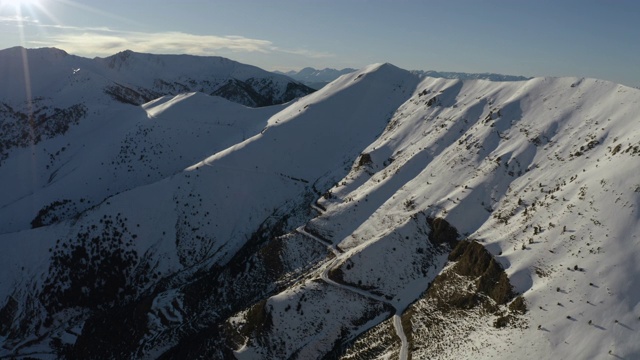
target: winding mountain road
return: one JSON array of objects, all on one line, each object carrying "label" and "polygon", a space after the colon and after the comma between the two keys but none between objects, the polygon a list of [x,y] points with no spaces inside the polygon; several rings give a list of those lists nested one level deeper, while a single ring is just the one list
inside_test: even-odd
[{"label": "winding mountain road", "polygon": [[[369,292],[363,289],[357,287],[339,283],[329,278],[329,273],[335,264],[339,263],[342,257],[348,257],[348,254],[340,251],[331,241],[319,237],[310,233],[305,230],[305,225],[297,228],[295,231],[316,241],[326,246],[335,256],[326,266],[320,276],[322,280],[331,285],[360,295],[373,300],[384,303],[388,305],[396,311],[393,317],[393,325],[397,335],[401,342],[401,346],[399,354],[399,360],[408,360],[408,341],[401,322],[401,311],[397,308],[389,301],[383,297]],[[310,206],[321,214],[327,211],[312,204]]]},{"label": "winding mountain road", "polygon": [[304,225],[299,227],[295,231],[316,241],[326,246],[334,255],[339,256],[341,253],[341,251],[337,249],[337,247],[329,241],[321,238],[308,232],[304,229]]},{"label": "winding mountain road", "polygon": [[400,360],[408,360],[408,343],[407,338],[402,325],[401,319],[401,315],[400,311],[396,310],[396,314],[393,317],[393,321],[394,327],[396,331],[397,336],[401,339],[401,347],[399,355]]},{"label": "winding mountain road", "polygon": [[326,211],[325,210],[314,203],[313,202],[310,206],[311,208],[321,214],[322,214]]}]

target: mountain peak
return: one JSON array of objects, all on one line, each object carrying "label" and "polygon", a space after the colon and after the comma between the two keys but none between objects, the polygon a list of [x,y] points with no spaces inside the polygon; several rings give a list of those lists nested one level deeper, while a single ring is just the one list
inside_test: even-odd
[{"label": "mountain peak", "polygon": [[37,56],[44,57],[48,56],[61,58],[60,57],[70,56],[67,52],[61,49],[53,47],[31,48],[27,48],[20,46],[17,46],[1,50],[0,51],[0,55],[5,54],[12,56],[18,55],[21,56],[24,54],[28,54],[30,56]]},{"label": "mountain peak", "polygon": [[408,71],[400,68],[390,63],[386,62],[384,63],[379,63],[370,65],[363,68],[360,72],[368,74],[378,74],[379,76],[398,77],[403,77],[407,75],[415,76]]},{"label": "mountain peak", "polygon": [[108,67],[113,69],[118,68],[125,66],[131,65],[132,60],[140,57],[145,54],[148,58],[151,54],[147,54],[139,53],[127,49],[119,52],[113,55],[103,58],[95,58],[99,61],[104,61]]},{"label": "mountain peak", "polygon": [[387,69],[395,71],[396,70],[402,70],[407,71],[405,70],[400,68],[388,62],[383,62],[385,63],[380,63],[371,65],[372,67],[376,67],[379,69]]}]

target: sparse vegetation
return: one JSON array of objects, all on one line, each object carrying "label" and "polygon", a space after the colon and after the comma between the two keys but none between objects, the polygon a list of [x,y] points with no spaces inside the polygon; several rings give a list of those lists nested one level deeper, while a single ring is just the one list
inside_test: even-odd
[{"label": "sparse vegetation", "polygon": [[[113,217],[105,215],[100,222],[78,232],[75,238],[58,240],[52,252],[51,266],[40,297],[41,301],[51,313],[70,307],[83,307],[91,309],[100,309],[124,301],[142,288],[154,274],[149,264],[140,262],[139,256],[133,246],[133,234],[127,229],[126,220],[118,216]],[[139,264],[144,268],[136,271]]]}]

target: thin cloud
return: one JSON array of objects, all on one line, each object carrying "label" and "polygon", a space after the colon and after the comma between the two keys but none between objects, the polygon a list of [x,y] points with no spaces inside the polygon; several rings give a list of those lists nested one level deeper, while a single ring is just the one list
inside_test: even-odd
[{"label": "thin cloud", "polygon": [[38,26],[42,28],[50,28],[56,30],[69,30],[79,32],[84,32],[91,31],[98,32],[113,33],[118,32],[105,27],[79,27],[66,25],[56,24],[39,24]]},{"label": "thin cloud", "polygon": [[[178,32],[169,32],[149,33],[131,32],[125,33],[106,30],[90,29],[81,33],[69,32],[50,36],[46,41],[50,46],[60,47],[71,53],[78,54],[89,54],[98,56],[111,55],[119,51],[129,49],[140,52],[169,53],[185,53],[197,55],[212,55],[221,50],[230,50],[236,52],[268,52],[274,49],[273,45],[270,41],[245,38],[236,36],[230,37],[224,37],[212,35],[196,35]],[[68,26],[65,30],[69,30]]]},{"label": "thin cloud", "polygon": [[310,50],[303,49],[293,50],[279,49],[277,50],[288,54],[299,55],[304,57],[315,58],[327,58],[334,57],[334,54],[326,52],[318,52]]},{"label": "thin cloud", "polygon": [[38,20],[32,18],[28,16],[24,16],[17,15],[13,16],[0,16],[0,23],[10,23],[11,25],[15,25],[16,23],[21,24],[33,24],[40,25]]},{"label": "thin cloud", "polygon": [[310,58],[321,58],[332,57],[332,54],[312,51],[304,49],[294,50],[280,48],[268,40],[254,39],[236,35],[225,36],[209,35],[199,35],[180,32],[160,32],[154,33],[117,31],[107,28],[85,28],[56,25],[45,25],[49,30],[49,34],[45,40],[30,42],[34,45],[59,47],[72,54],[91,56],[108,56],[127,49],[139,52],[174,54],[215,55],[222,53],[259,53],[263,54],[282,53],[297,55]]}]

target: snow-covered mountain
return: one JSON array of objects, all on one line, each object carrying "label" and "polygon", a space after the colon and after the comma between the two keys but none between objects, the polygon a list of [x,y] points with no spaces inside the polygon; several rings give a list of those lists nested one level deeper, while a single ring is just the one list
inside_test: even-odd
[{"label": "snow-covered mountain", "polygon": [[313,92],[313,90],[285,76],[268,72],[257,67],[240,63],[221,57],[181,55],[160,55],[137,53],[127,50],[106,58],[88,59],[70,55],[61,50],[53,48],[29,49],[17,47],[0,51],[1,75],[5,85],[0,92],[0,97],[11,106],[24,103],[25,94],[41,101],[50,100],[57,104],[70,99],[79,100],[99,98],[102,94],[120,102],[139,105],[164,95],[174,95],[195,91],[223,97],[247,106],[256,107],[279,104]]},{"label": "snow-covered mountain", "polygon": [[[16,47],[0,51],[0,76],[3,85],[0,89],[0,110],[2,133],[0,140],[0,162],[6,158],[8,148],[20,147],[63,133],[86,117],[89,110],[102,111],[122,103],[137,106],[165,95],[175,95],[191,92],[201,92],[222,97],[247,106],[256,107],[280,104],[310,93],[314,90],[285,76],[274,74],[255,67],[219,57],[203,57],[183,55],[154,55],[125,51],[109,57],[90,59],[74,56],[56,48],[27,49]],[[30,127],[26,123],[36,125]]]},{"label": "snow-covered mountain", "polygon": [[369,359],[374,358],[595,358],[609,356],[628,359],[640,358],[640,289],[638,254],[640,183],[635,175],[640,164],[640,91],[605,81],[573,78],[539,78],[517,82],[423,78],[389,64],[378,64],[344,75],[315,93],[286,104],[251,109],[214,96],[194,92],[164,96],[139,106],[112,102],[109,106],[89,108],[77,124],[27,147],[11,147],[1,168],[0,241],[0,356],[48,358],[236,358],[240,359],[319,358]]}]

